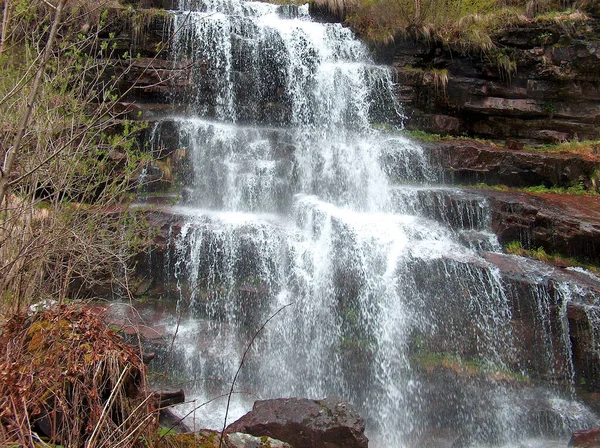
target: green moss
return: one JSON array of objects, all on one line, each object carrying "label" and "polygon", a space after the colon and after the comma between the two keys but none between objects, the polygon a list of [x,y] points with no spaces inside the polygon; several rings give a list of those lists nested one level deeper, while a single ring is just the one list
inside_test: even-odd
[{"label": "green moss", "polygon": [[584,182],[579,182],[578,184],[567,188],[561,187],[555,187],[537,186],[521,188],[520,190],[524,192],[538,194],[559,194],[582,195],[595,195],[599,194],[596,191],[587,189],[583,183]]},{"label": "green moss", "polygon": [[408,137],[415,140],[426,143],[437,143],[447,141],[453,141],[457,140],[462,141],[470,141],[479,142],[491,145],[496,146],[493,141],[486,139],[474,137],[463,135],[455,136],[457,135],[442,135],[428,132],[420,130],[403,130],[401,133]]},{"label": "green moss", "polygon": [[478,184],[470,185],[463,185],[460,187],[467,188],[471,188],[487,190],[496,191],[507,191],[512,190],[507,186],[502,184],[496,185],[491,185],[484,183],[476,183]]},{"label": "green moss", "polygon": [[156,443],[152,444],[156,448],[215,448],[219,446],[220,433],[213,431],[204,430],[197,433],[190,433],[176,434],[170,433],[160,437]]},{"label": "green moss", "polygon": [[[600,140],[574,140],[555,144],[550,144],[535,146],[529,146],[524,149],[539,152],[549,152],[553,153],[557,152],[562,153],[568,153],[593,156],[600,156]],[[549,102],[544,104],[543,108],[546,113],[550,113],[553,103]],[[554,104],[554,112],[556,109]]]},{"label": "green moss", "polygon": [[558,194],[581,195],[599,195],[595,190],[587,189],[584,184],[581,182],[576,185],[568,188],[560,187],[547,187],[543,185],[519,188],[512,188],[502,184],[496,185],[491,185],[484,183],[479,183],[471,185],[460,185],[464,188],[479,189],[495,191],[509,191],[522,192],[534,194]]}]

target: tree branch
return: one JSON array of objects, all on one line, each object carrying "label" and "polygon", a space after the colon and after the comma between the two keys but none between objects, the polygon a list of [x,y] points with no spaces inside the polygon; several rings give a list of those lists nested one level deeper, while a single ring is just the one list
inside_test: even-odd
[{"label": "tree branch", "polygon": [[48,40],[45,47],[44,56],[36,74],[27,102],[26,109],[18,128],[12,147],[7,149],[7,153],[2,168],[2,172],[0,176],[0,207],[4,200],[8,181],[16,156],[20,149],[22,140],[28,126],[40,85],[46,66],[52,55],[52,49],[62,17],[62,13],[66,0],[60,0],[56,8],[54,19]]}]

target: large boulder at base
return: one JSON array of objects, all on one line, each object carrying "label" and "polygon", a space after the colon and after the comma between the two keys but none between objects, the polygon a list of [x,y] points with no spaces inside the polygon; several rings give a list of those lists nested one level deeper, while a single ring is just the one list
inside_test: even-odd
[{"label": "large boulder at base", "polygon": [[592,448],[600,448],[600,428],[593,428],[595,429],[576,431],[574,432],[570,441],[567,447]]},{"label": "large boulder at base", "polygon": [[365,425],[364,420],[349,404],[336,397],[330,397],[322,400],[314,400],[301,398],[274,399],[255,402],[252,411],[227,427],[227,432],[241,432],[259,436],[268,436],[289,443],[295,448],[368,448],[368,440],[364,434]]}]

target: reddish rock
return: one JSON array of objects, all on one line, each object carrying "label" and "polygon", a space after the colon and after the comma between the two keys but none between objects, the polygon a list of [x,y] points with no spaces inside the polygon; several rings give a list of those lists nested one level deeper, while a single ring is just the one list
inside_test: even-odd
[{"label": "reddish rock", "polygon": [[593,428],[595,429],[576,431],[574,432],[568,445],[568,447],[589,448],[600,448],[600,428]]},{"label": "reddish rock", "polygon": [[526,193],[483,190],[479,192],[488,198],[491,209],[492,227],[502,245],[512,241],[520,241],[524,248],[529,249],[543,248],[547,253],[558,253],[564,256],[577,258],[600,264],[600,197],[562,194],[530,194]]},{"label": "reddish rock", "polygon": [[295,448],[368,448],[368,440],[364,434],[365,425],[364,421],[348,403],[342,401],[338,398],[331,397],[323,400],[313,400],[302,398],[274,399],[254,402],[253,410],[227,427],[227,432],[241,432],[259,436],[268,436],[289,443]]},{"label": "reddish rock", "polygon": [[505,143],[505,148],[512,150],[523,150],[525,146],[523,142],[519,142],[518,140],[514,139],[507,139]]},{"label": "reddish rock", "polygon": [[596,156],[585,156],[567,153],[554,153],[514,150],[489,144],[484,142],[464,140],[449,140],[438,143],[426,145],[430,152],[430,158],[433,166],[451,181],[458,183],[474,183],[483,182],[490,185],[502,184],[517,187],[526,187],[544,185],[549,186],[570,187],[582,182],[586,188],[594,189],[597,175],[597,171],[600,167],[600,158]]}]

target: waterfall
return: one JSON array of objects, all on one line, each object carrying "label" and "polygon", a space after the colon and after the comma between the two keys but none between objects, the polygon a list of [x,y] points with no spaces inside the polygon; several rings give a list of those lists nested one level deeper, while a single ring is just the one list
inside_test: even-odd
[{"label": "waterfall", "polygon": [[[515,331],[514,296],[497,267],[480,254],[501,249],[490,228],[488,204],[475,194],[438,185],[423,149],[396,131],[403,118],[389,70],[372,62],[365,46],[341,25],[312,22],[306,6],[283,6],[237,0],[182,0],[173,14],[172,56],[178,64],[190,65],[191,88],[171,101],[185,105],[189,113],[164,120],[178,131],[178,146],[187,150],[191,165],[180,201],[171,211],[185,217],[185,225],[173,235],[172,250],[164,270],[176,279],[181,295],[178,308],[186,318],[179,324],[172,373],[184,381],[191,403],[180,412],[199,427],[221,427],[225,400],[217,398],[227,391],[247,345],[261,325],[283,307],[287,307],[267,324],[248,352],[236,387],[229,422],[247,412],[256,398],[299,396],[314,398],[336,395],[348,400],[366,417],[371,446],[392,447],[433,446],[469,446],[510,445],[541,437],[563,440],[572,430],[597,420],[590,410],[572,401],[568,386],[560,393],[537,383],[538,379],[572,376],[572,367],[558,375],[551,360],[555,346],[545,346],[536,378],[531,378],[530,366],[523,359]],[[538,340],[550,339],[566,351],[568,332],[539,318],[558,302],[565,307],[572,298],[567,287],[558,299],[543,290],[529,292],[538,305]],[[161,130],[160,121],[152,134],[158,141]],[[450,443],[435,445],[437,439]]]}]

